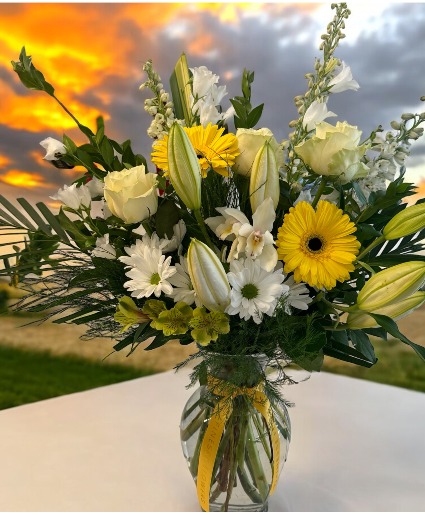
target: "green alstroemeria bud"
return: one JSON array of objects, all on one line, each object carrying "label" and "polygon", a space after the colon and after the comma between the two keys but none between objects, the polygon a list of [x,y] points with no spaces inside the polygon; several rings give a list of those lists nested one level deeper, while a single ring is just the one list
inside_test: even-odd
[{"label": "green alstroemeria bud", "polygon": [[389,240],[401,238],[412,234],[425,228],[425,203],[418,204],[408,207],[394,216],[383,229],[383,234],[386,239]]},{"label": "green alstroemeria bud", "polygon": [[188,251],[187,258],[188,271],[194,289],[202,304],[211,311],[218,311],[223,312],[230,302],[230,286],[223,266],[216,254],[205,244],[196,239],[192,238]]},{"label": "green alstroemeria bud", "polygon": [[249,189],[252,212],[255,212],[259,205],[268,197],[272,198],[274,209],[277,207],[280,193],[279,184],[279,175],[276,154],[269,141],[266,141],[257,153],[253,163],[250,178],[250,185]]},{"label": "green alstroemeria bud", "polygon": [[140,324],[150,321],[150,318],[142,310],[138,308],[134,301],[128,296],[124,296],[119,299],[119,303],[117,307],[116,312],[114,316],[114,320],[123,326],[120,332],[124,332],[128,329],[133,325]]},{"label": "green alstroemeria bud", "polygon": [[[375,310],[373,313],[387,316],[395,320],[405,317],[413,311],[421,306],[425,301],[425,291],[418,291],[417,292],[401,301],[387,306],[383,308]],[[362,329],[375,327],[379,327],[374,318],[368,314],[363,312],[358,312],[356,313],[349,313],[347,320],[347,324],[350,329]]]},{"label": "green alstroemeria bud", "polygon": [[174,189],[179,197],[187,207],[192,210],[199,210],[201,206],[201,171],[198,159],[195,151],[187,135],[184,130],[178,123],[174,123],[169,132],[167,151],[168,155],[169,177]]},{"label": "green alstroemeria bud", "polygon": [[370,278],[360,292],[357,299],[357,306],[360,310],[374,313],[378,310],[391,304],[397,303],[410,296],[420,288],[425,282],[425,262],[421,261],[412,261],[405,263],[399,264],[379,272]]}]

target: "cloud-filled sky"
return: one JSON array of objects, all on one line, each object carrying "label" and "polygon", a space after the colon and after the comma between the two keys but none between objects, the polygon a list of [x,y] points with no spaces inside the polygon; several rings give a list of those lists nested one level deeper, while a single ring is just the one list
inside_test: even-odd
[{"label": "cloud-filled sky", "polygon": [[[223,101],[223,108],[229,107],[228,98],[239,94],[241,73],[244,67],[255,71],[253,90],[254,103],[266,103],[260,126],[269,127],[280,141],[288,136],[288,122],[297,116],[292,97],[306,90],[304,74],[312,70],[322,34],[333,15],[329,4],[199,4],[102,4],[95,4],[0,4],[0,192],[10,198],[23,195],[32,200],[45,200],[65,183],[70,183],[81,172],[57,170],[42,159],[44,152],[38,143],[49,135],[61,139],[63,132],[83,143],[70,118],[45,94],[26,90],[11,69],[10,60],[17,60],[21,47],[25,45],[35,64],[55,87],[57,95],[84,124],[94,127],[96,115],[105,115],[108,135],[119,141],[131,138],[134,148],[148,157],[151,141],[145,133],[150,121],[142,106],[149,93],[137,89],[144,78],[141,64],[151,57],[165,85],[179,55],[184,51],[191,67],[205,65],[220,76],[220,84],[226,84],[230,95]],[[348,64],[361,87],[357,93],[351,91],[331,96],[329,107],[339,118],[359,127],[366,135],[380,123],[389,130],[389,123],[405,112],[424,112],[425,104],[418,99],[425,93],[425,4],[413,4],[369,2],[367,11],[363,3],[351,2],[352,16],[347,22],[346,36],[336,54]],[[425,178],[425,142],[418,141],[408,164],[409,178],[419,183]]]}]

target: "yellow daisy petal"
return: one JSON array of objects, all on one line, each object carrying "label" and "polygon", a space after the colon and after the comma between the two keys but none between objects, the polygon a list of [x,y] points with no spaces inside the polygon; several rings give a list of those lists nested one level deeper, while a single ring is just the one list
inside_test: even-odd
[{"label": "yellow daisy petal", "polygon": [[[184,129],[190,140],[198,157],[203,177],[205,177],[210,169],[224,176],[228,176],[230,167],[234,165],[236,157],[240,154],[237,139],[235,135],[230,133],[223,135],[224,127],[220,128],[216,125],[208,124],[208,127],[197,126]],[[167,147],[168,141],[168,135],[165,135],[163,140],[155,142],[151,156],[152,162],[167,173],[168,169]]]}]

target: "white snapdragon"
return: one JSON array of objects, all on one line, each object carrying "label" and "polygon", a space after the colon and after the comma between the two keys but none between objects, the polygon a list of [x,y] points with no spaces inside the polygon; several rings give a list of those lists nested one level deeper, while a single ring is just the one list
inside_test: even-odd
[{"label": "white snapdragon", "polygon": [[204,66],[191,68],[193,76],[192,90],[193,92],[191,109],[192,113],[199,116],[201,125],[205,127],[210,123],[214,125],[221,121],[225,120],[234,114],[234,110],[231,106],[225,113],[221,113],[217,108],[222,100],[227,94],[226,86],[217,86],[220,77],[214,74]]},{"label": "white snapdragon", "polygon": [[40,142],[40,145],[47,151],[43,159],[49,161],[58,160],[61,156],[66,154],[66,148],[62,142],[51,137],[48,137]]},{"label": "white snapdragon", "polygon": [[314,100],[310,105],[306,111],[303,117],[303,127],[309,132],[315,129],[316,125],[321,122],[327,118],[337,116],[334,112],[328,111],[326,101],[321,102]]},{"label": "white snapdragon", "polygon": [[353,90],[355,91],[359,89],[359,84],[353,79],[351,69],[343,61],[342,64],[337,70],[337,72],[329,83],[328,85],[330,88],[330,92],[335,93],[339,93],[348,90]]},{"label": "white snapdragon", "polygon": [[97,178],[98,177],[93,177],[90,181],[86,183],[86,185],[91,195],[92,199],[99,197],[103,197],[104,191],[104,182]]},{"label": "white snapdragon", "polygon": [[82,207],[89,208],[92,200],[90,192],[87,186],[83,185],[78,187],[75,183],[70,186],[66,185],[62,188],[60,188],[56,194],[50,197],[51,199],[60,201],[68,207],[75,210],[79,210]]},{"label": "white snapdragon", "polygon": [[94,257],[96,257],[113,260],[116,259],[116,251],[114,247],[109,243],[109,234],[105,234],[105,235],[96,239],[96,246],[91,255]]}]

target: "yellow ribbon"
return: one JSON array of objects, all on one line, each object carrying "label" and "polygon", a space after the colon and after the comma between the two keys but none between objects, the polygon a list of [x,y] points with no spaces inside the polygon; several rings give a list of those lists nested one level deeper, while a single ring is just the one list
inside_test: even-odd
[{"label": "yellow ribbon", "polygon": [[198,498],[201,508],[205,511],[209,511],[209,501],[212,475],[218,449],[225,425],[232,412],[232,404],[229,400],[241,395],[248,395],[252,400],[253,406],[264,418],[267,427],[271,437],[272,455],[272,481],[269,494],[271,495],[275,489],[277,482],[279,470],[280,450],[280,442],[270,403],[263,391],[261,383],[256,386],[251,388],[243,387],[230,389],[226,392],[223,381],[209,375],[208,380],[208,388],[214,394],[222,397],[214,408],[205,433],[203,439],[200,451],[197,478],[197,490]]}]

